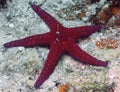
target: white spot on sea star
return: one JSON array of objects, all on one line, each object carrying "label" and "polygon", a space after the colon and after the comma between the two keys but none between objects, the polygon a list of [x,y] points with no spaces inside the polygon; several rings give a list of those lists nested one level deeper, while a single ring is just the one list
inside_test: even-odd
[{"label": "white spot on sea star", "polygon": [[56,39],[57,43],[59,40],[57,37]]},{"label": "white spot on sea star", "polygon": [[56,31],[56,34],[60,34],[60,32],[58,31]]}]

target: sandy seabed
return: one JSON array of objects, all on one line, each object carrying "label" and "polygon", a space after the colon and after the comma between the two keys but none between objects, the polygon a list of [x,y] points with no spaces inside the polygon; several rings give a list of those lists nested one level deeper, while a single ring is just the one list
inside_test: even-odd
[{"label": "sandy seabed", "polygon": [[[69,91],[67,92],[86,92],[86,91],[83,90],[88,90],[87,92],[89,92],[99,89],[98,90],[97,92],[104,92],[101,90],[108,86],[113,87],[114,91],[115,92],[120,92],[120,43],[117,48],[113,49],[100,49],[95,46],[95,41],[101,38],[113,37],[114,38],[118,40],[120,40],[120,28],[104,30],[104,31],[108,31],[108,34],[103,34],[102,32],[91,35],[91,40],[86,42],[86,41],[79,42],[78,45],[84,50],[99,59],[104,60],[110,60],[109,64],[107,68],[93,66],[83,65],[84,64],[78,62],[71,57],[67,55],[63,55],[60,59],[58,64],[55,69],[53,73],[47,81],[42,85],[41,89],[37,89],[37,91],[34,87],[34,83],[38,76],[41,70],[46,59],[47,55],[49,51],[48,48],[35,47],[33,48],[16,47],[8,49],[4,48],[3,44],[7,42],[29,36],[31,35],[44,33],[50,31],[50,30],[44,22],[43,20],[38,17],[32,9],[29,4],[29,1],[33,2],[37,2],[37,4],[42,4],[43,2],[42,8],[43,8],[49,13],[53,16],[61,23],[66,27],[76,27],[86,25],[90,25],[90,23],[89,22],[85,23],[84,20],[88,18],[86,16],[83,20],[83,21],[79,20],[66,20],[63,18],[59,18],[56,14],[56,10],[58,10],[71,5],[78,1],[83,2],[80,0],[12,0],[12,2],[7,1],[7,8],[5,9],[1,9],[0,14],[0,92],[59,92],[57,84],[60,84],[69,83],[70,87]],[[88,13],[89,12],[96,12],[91,8],[95,8],[98,6],[90,6]],[[104,2],[100,2],[99,6],[100,5],[105,3]],[[113,31],[110,34],[109,31]]]}]

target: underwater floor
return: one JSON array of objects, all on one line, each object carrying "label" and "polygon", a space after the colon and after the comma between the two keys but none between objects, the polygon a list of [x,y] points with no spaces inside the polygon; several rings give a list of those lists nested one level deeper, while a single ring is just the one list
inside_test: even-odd
[{"label": "underwater floor", "polygon": [[[7,2],[4,6],[4,3],[1,3],[4,0],[0,0],[0,5],[1,5],[0,10],[0,92],[120,92],[120,26],[119,22],[120,18],[120,8],[115,4],[120,2],[119,1],[115,3],[110,0],[52,0],[7,0]],[[66,54],[62,55],[62,56],[58,61],[58,63],[55,68],[49,79],[45,81],[43,85],[38,89],[34,89],[34,83],[38,76],[48,55],[49,49],[41,47],[25,48],[24,47],[4,48],[3,44],[10,41],[18,39],[37,34],[45,33],[50,31],[50,30],[43,20],[34,12],[29,4],[29,1],[42,5],[42,8],[46,11],[62,24],[63,26],[68,27],[75,27],[91,25],[98,24],[102,24],[103,26],[101,32],[94,33],[89,37],[85,39],[79,39],[77,44],[85,51],[96,58],[105,61],[109,61],[108,67],[100,67],[84,64],[79,62],[70,56]],[[107,11],[111,9],[112,10],[110,14]],[[110,6],[112,2],[112,6]]]}]

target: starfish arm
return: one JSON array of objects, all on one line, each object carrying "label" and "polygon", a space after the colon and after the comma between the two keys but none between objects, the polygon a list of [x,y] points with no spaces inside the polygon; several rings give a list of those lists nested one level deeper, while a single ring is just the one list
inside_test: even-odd
[{"label": "starfish arm", "polygon": [[83,38],[90,36],[91,34],[97,31],[100,31],[102,27],[102,25],[96,25],[94,26],[84,26],[72,28],[68,28],[67,30],[68,34],[76,39],[80,37]]},{"label": "starfish arm", "polygon": [[40,34],[31,36],[21,39],[8,42],[4,44],[5,49],[6,48],[17,47],[21,46],[25,47],[29,47],[41,45],[48,45],[49,41],[49,34],[47,33],[45,34]]},{"label": "starfish arm", "polygon": [[45,11],[40,7],[30,2],[30,4],[33,9],[41,19],[43,19],[48,26],[49,28],[54,30],[55,29],[59,26],[62,26],[57,20]]},{"label": "starfish arm", "polygon": [[108,64],[108,62],[101,61],[88,54],[80,48],[77,44],[73,42],[74,43],[69,44],[68,49],[68,53],[75,58],[87,64],[98,66],[102,66],[106,67]]},{"label": "starfish arm", "polygon": [[60,49],[56,46],[52,46],[50,49],[50,51],[48,55],[47,59],[42,70],[42,71],[39,76],[34,85],[35,88],[39,88],[44,82],[45,80],[49,78],[50,74],[52,73],[54,69],[56,64],[57,64],[57,59],[60,57],[61,53]]}]

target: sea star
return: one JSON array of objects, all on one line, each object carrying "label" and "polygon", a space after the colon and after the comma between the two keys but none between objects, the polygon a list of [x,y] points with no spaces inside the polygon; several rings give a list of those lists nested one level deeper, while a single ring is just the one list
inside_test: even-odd
[{"label": "sea star", "polygon": [[57,63],[58,58],[60,57],[62,53],[67,53],[80,61],[91,65],[102,66],[106,67],[108,64],[108,62],[101,61],[95,58],[88,54],[79,47],[76,42],[78,38],[82,38],[87,37],[93,33],[100,30],[102,26],[100,25],[89,26],[85,26],[70,28],[66,28],[61,24],[54,18],[40,7],[37,5],[30,3],[30,4],[33,9],[39,16],[39,17],[43,19],[50,29],[50,32],[45,33],[43,34],[39,34],[31,36],[21,39],[9,42],[4,44],[5,49],[6,48],[22,46],[27,47],[39,46],[48,45],[50,46],[50,50],[48,56],[41,73],[40,74],[40,75],[36,81],[34,85],[35,88],[39,88],[44,82],[45,80],[49,78],[50,74],[53,72],[54,68]]}]

